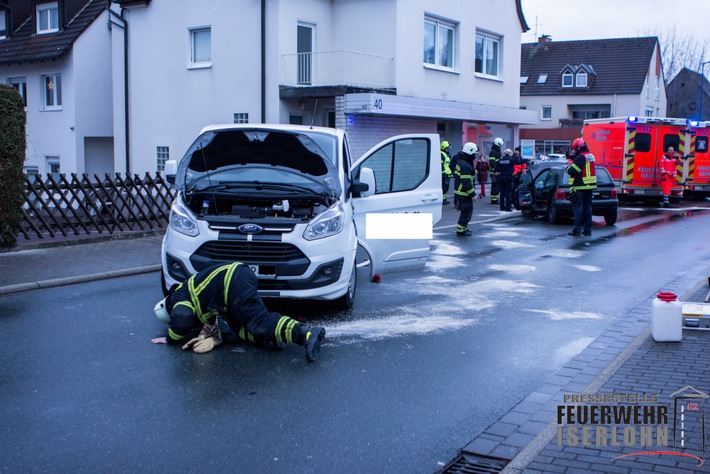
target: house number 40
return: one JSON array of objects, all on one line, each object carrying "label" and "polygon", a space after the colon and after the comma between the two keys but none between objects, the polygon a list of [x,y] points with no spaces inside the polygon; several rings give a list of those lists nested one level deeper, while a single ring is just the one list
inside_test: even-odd
[{"label": "house number 40", "polygon": [[375,99],[373,104],[374,108],[378,109],[382,109],[383,107],[383,103],[382,99]]}]

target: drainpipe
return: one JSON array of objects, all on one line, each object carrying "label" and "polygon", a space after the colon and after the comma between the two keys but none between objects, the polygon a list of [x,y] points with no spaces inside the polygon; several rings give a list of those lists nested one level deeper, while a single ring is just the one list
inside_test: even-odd
[{"label": "drainpipe", "polygon": [[107,8],[108,13],[122,23],[120,25],[114,22],[109,19],[109,30],[112,24],[121,27],[124,31],[124,42],[123,46],[124,58],[124,112],[125,120],[124,124],[125,146],[125,154],[126,176],[130,176],[130,145],[129,122],[129,89],[128,54],[128,26],[127,21],[124,16],[125,8],[121,8],[121,14],[119,15],[111,9],[111,1]]},{"label": "drainpipe", "polygon": [[266,0],[261,0],[261,123],[265,123],[266,92],[266,50],[265,52],[266,44],[266,31],[265,33],[266,25]]}]

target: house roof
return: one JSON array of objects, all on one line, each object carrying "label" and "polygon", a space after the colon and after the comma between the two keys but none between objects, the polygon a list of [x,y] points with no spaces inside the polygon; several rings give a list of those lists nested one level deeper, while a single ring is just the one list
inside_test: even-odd
[{"label": "house roof", "polygon": [[[657,44],[657,37],[610,39],[555,42],[526,43],[521,45],[521,77],[528,76],[528,81],[520,86],[521,96],[550,95],[574,95],[639,94],[643,91],[646,79]],[[594,79],[589,81],[587,88],[561,88],[562,70],[569,65],[575,66],[584,65],[592,68],[595,74]],[[545,73],[548,79],[542,84],[538,84],[538,77]]]},{"label": "house roof", "polygon": [[86,29],[109,5],[109,0],[88,0],[84,6],[71,18],[66,22],[66,26],[55,33],[41,34],[35,34],[35,24],[31,15],[23,20],[6,39],[0,41],[0,65],[7,65],[38,62],[57,60],[69,51],[73,44]]}]

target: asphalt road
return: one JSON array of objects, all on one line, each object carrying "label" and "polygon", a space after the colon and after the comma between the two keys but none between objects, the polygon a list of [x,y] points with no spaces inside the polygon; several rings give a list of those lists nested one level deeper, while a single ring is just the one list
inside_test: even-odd
[{"label": "asphalt road", "polygon": [[568,237],[569,226],[553,226],[540,219],[520,219],[476,225],[473,238],[460,239],[446,225],[436,230],[431,261],[423,272],[385,275],[379,284],[369,283],[362,268],[355,310],[348,313],[331,312],[324,305],[278,304],[273,308],[326,325],[328,336],[318,364],[308,365],[299,346],[276,352],[247,345],[225,345],[208,354],[199,355],[149,343],[150,338],[164,334],[164,326],[152,316],[152,307],[161,296],[157,273],[30,292],[0,298],[4,360],[0,368],[0,447],[0,469],[7,472],[345,472],[432,473],[442,468],[468,441],[507,411],[629,310],[700,261],[710,260],[710,211],[641,209],[623,210],[616,226],[606,227],[597,220],[592,238]]}]

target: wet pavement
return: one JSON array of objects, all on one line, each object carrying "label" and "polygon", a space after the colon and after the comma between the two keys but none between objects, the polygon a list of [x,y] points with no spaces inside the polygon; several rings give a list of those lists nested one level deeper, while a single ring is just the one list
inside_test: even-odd
[{"label": "wet pavement", "polygon": [[[446,472],[463,472],[467,466],[491,466],[488,472],[531,473],[554,472],[710,472],[710,463],[705,464],[705,394],[710,392],[706,350],[710,341],[710,331],[684,329],[681,342],[655,342],[651,335],[651,297],[637,306],[526,397],[462,448],[460,459],[442,469]],[[158,232],[121,238],[84,239],[71,245],[22,245],[16,250],[0,253],[0,295],[42,288],[159,271],[162,235]],[[587,424],[590,431],[559,416],[570,407],[575,408],[638,405],[647,410],[665,406],[667,416],[652,423],[633,423],[606,423],[609,419]],[[700,261],[695,268],[669,282],[663,289],[677,293],[683,301],[701,302],[709,289],[710,261]],[[503,213],[486,203],[478,203],[474,213],[474,222],[492,222],[518,217],[518,213]],[[436,229],[453,229],[458,215],[452,206],[447,206]],[[617,400],[622,396],[636,395],[638,400],[626,404]],[[584,401],[572,400],[573,396],[589,395]],[[650,438],[644,430],[649,427],[654,430]]]}]

